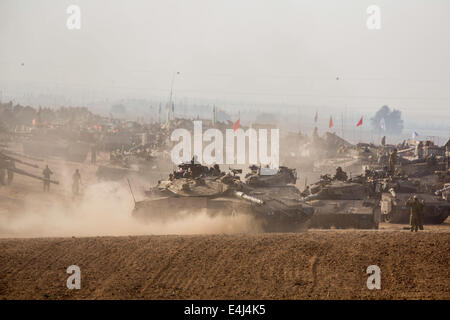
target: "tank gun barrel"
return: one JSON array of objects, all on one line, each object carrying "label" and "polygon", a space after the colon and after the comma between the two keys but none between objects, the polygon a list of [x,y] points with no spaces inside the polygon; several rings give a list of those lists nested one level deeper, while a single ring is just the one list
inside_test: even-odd
[{"label": "tank gun barrel", "polygon": [[390,188],[389,191],[391,195],[395,198],[396,198],[396,193],[394,189],[392,188]]},{"label": "tank gun barrel", "polygon": [[55,180],[48,179],[32,174],[20,169],[11,167],[7,169],[8,170],[18,174],[27,176],[43,181],[55,184],[59,184],[59,182]]},{"label": "tank gun barrel", "polygon": [[13,161],[21,164],[35,168],[39,168],[39,166],[21,160],[7,155],[2,152],[1,154],[0,152],[0,158],[3,158],[5,160]]},{"label": "tank gun barrel", "polygon": [[305,197],[301,198],[301,201],[305,201],[316,200],[314,199],[318,198],[318,194],[317,193],[315,194],[311,194]]},{"label": "tank gun barrel", "polygon": [[8,150],[2,150],[0,152],[8,156],[8,154],[11,158],[11,155],[16,156],[20,156],[20,157],[36,161],[42,162],[45,160],[38,158],[27,155],[18,153]]},{"label": "tank gun barrel", "polygon": [[400,150],[397,151],[397,154],[400,154],[412,151],[416,150],[415,149],[415,147],[412,147],[408,148]]},{"label": "tank gun barrel", "polygon": [[450,186],[447,186],[443,188],[436,191],[435,194],[436,195],[438,195],[446,191],[450,190]]},{"label": "tank gun barrel", "polygon": [[264,201],[251,196],[244,193],[240,191],[235,191],[234,193],[236,196],[249,201],[256,204],[260,205],[264,204]]}]

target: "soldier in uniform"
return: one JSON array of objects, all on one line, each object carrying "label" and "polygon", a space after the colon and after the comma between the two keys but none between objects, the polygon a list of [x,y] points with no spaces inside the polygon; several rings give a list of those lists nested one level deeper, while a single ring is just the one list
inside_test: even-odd
[{"label": "soldier in uniform", "polygon": [[80,169],[76,169],[76,170],[72,177],[73,181],[72,187],[72,191],[74,196],[79,194],[79,188],[81,181],[81,176],[79,170]]},{"label": "soldier in uniform", "polygon": [[336,180],[343,181],[347,181],[348,178],[346,172],[343,171],[341,167],[337,167],[336,172],[336,173],[333,179]]},{"label": "soldier in uniform", "polygon": [[410,220],[411,232],[417,232],[420,226],[422,225],[421,230],[423,230],[422,219],[421,217],[423,209],[424,203],[419,201],[416,194],[415,196],[414,194],[413,198],[409,198],[407,202],[406,201],[406,206],[410,208]]},{"label": "soldier in uniform", "polygon": [[426,201],[423,200],[419,201],[419,216],[418,214],[419,222],[419,226],[418,224],[420,230],[424,230],[423,223],[423,216],[424,212],[425,202]]},{"label": "soldier in uniform", "polygon": [[[13,171],[8,169],[7,172],[7,185],[10,185],[12,182],[14,177],[14,173]],[[10,166],[10,168],[16,168],[15,163],[15,161],[11,161]]]},{"label": "soldier in uniform", "polygon": [[92,146],[91,147],[91,164],[96,164],[97,153],[96,146],[94,145]]},{"label": "soldier in uniform", "polygon": [[5,178],[6,174],[5,173],[5,169],[0,166],[0,185],[5,185]]},{"label": "soldier in uniform", "polygon": [[397,149],[395,149],[390,153],[389,158],[389,167],[388,169],[390,174],[393,175],[395,170],[395,166],[397,161]]},{"label": "soldier in uniform", "polygon": [[43,171],[43,177],[47,180],[45,181],[43,183],[43,190],[49,192],[50,186],[50,182],[48,180],[50,180],[50,177],[53,173],[49,168],[47,164],[45,168]]}]

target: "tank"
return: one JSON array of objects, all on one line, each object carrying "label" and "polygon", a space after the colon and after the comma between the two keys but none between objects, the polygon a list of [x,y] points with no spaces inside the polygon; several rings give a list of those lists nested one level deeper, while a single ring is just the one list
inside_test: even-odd
[{"label": "tank", "polygon": [[[442,167],[442,163],[430,164],[423,161],[419,162],[417,161],[406,166],[402,166],[400,173],[389,177],[385,174],[372,175],[374,183],[378,185],[378,190],[380,194],[380,207],[381,221],[393,223],[409,223],[409,209],[406,205],[406,201],[414,194],[417,195],[420,200],[424,200],[425,204],[422,220],[424,224],[440,224],[444,222],[449,215],[450,203],[446,195],[447,190],[438,177],[439,171],[433,171]],[[442,188],[438,189],[441,184]]]},{"label": "tank", "polygon": [[[411,193],[396,192],[393,188],[388,192],[382,194],[381,203],[381,217],[384,221],[394,223],[409,223],[410,211],[405,202],[411,197]],[[446,220],[450,213],[450,200],[445,196],[445,188],[436,194],[424,193],[415,193],[419,199],[424,201],[425,205],[422,218],[423,224],[441,224]]]},{"label": "tank", "polygon": [[[271,180],[259,173],[253,172],[251,179],[252,183],[243,182],[238,175],[242,170],[232,170],[228,173],[221,172],[218,166],[211,168],[193,162],[179,166],[177,171],[171,174],[168,180],[159,181],[157,185],[147,192],[147,200],[136,202],[133,214],[136,218],[148,221],[155,219],[166,221],[190,214],[199,212],[204,210],[209,216],[223,215],[230,216],[245,214],[253,216],[262,225],[264,232],[292,232],[299,231],[305,227],[306,223],[313,215],[314,209],[301,201],[301,195],[299,190],[284,179],[286,173],[285,169],[275,172]],[[254,183],[259,179],[265,183]]]},{"label": "tank", "polygon": [[135,168],[127,167],[111,164],[105,165],[99,165],[96,172],[96,175],[99,181],[118,181],[130,176],[134,175],[139,176],[139,170]]},{"label": "tank", "polygon": [[110,181],[115,181],[120,180],[126,177],[135,176],[146,178],[150,177],[151,170],[154,165],[154,157],[150,155],[150,152],[136,152],[132,150],[128,152],[110,152],[110,159],[108,163],[98,166],[96,173],[96,175],[99,180]]},{"label": "tank", "polygon": [[331,228],[343,229],[347,228],[366,229],[377,229],[380,221],[378,206],[378,200],[373,195],[373,191],[371,186],[361,182],[347,181],[341,181],[336,178],[332,178],[328,175],[324,175],[319,182],[307,187],[303,194],[305,196],[304,200],[314,208],[315,212],[310,222],[310,228],[328,229]]}]

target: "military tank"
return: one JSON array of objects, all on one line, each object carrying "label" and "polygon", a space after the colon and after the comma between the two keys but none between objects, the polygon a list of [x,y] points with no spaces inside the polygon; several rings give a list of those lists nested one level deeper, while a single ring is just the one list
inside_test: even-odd
[{"label": "military tank", "polygon": [[409,223],[409,209],[406,205],[406,201],[414,194],[421,200],[425,202],[423,217],[423,224],[439,224],[445,221],[449,214],[450,210],[450,203],[446,197],[446,187],[436,191],[436,186],[439,186],[438,174],[432,172],[437,166],[427,164],[423,162],[416,162],[416,163],[398,170],[398,174],[391,175],[384,170],[373,170],[366,176],[366,181],[374,185],[375,192],[380,201],[380,217],[381,221],[393,223]]},{"label": "military tank", "polygon": [[[387,222],[396,223],[409,223],[410,211],[405,202],[411,197],[411,193],[397,193],[393,190],[388,193],[383,193],[381,201],[381,209],[382,219]],[[415,193],[419,200],[423,200],[425,205],[422,218],[423,224],[441,224],[446,220],[450,213],[450,201],[449,201],[442,197],[427,193]]]},{"label": "military tank", "polygon": [[125,152],[118,150],[119,151],[110,152],[110,159],[108,163],[99,165],[96,173],[97,179],[104,181],[117,181],[129,176],[138,176],[146,178],[150,177],[151,170],[155,163],[154,158],[149,151],[136,152],[137,147]]},{"label": "military tank", "polygon": [[328,229],[330,228],[343,229],[347,228],[366,229],[377,229],[380,221],[378,206],[378,200],[373,196],[373,191],[372,186],[362,183],[356,179],[348,180],[343,176],[337,175],[333,178],[328,175],[322,175],[320,181],[312,185],[308,186],[302,194],[306,203],[310,204],[315,209],[315,213],[310,222],[310,228]]},{"label": "military tank", "polygon": [[295,186],[291,185],[292,178],[285,180],[287,171],[284,167],[277,172],[273,172],[269,178],[262,172],[253,172],[247,179],[248,183],[241,181],[239,174],[242,170],[233,169],[226,174],[216,165],[210,168],[191,161],[191,163],[180,165],[176,171],[169,175],[169,180],[159,181],[157,185],[146,192],[147,199],[135,203],[134,216],[142,220],[151,221],[156,219],[166,221],[204,210],[210,216],[224,215],[231,216],[246,214],[253,216],[261,225],[265,232],[298,232],[313,215],[314,209],[302,202],[300,192]]}]

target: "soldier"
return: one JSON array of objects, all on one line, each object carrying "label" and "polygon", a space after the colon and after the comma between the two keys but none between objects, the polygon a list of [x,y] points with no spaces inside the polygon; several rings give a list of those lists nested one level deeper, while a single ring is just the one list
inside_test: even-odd
[{"label": "soldier", "polygon": [[425,202],[426,201],[422,200],[419,203],[419,212],[418,219],[419,217],[418,224],[420,225],[418,225],[420,230],[424,230],[423,223],[423,216],[424,212]]},{"label": "soldier", "polygon": [[[418,200],[417,195],[414,195],[412,199],[410,197],[406,203],[406,206],[410,208],[410,220],[411,232],[417,232],[421,223],[421,212],[423,209],[423,204]],[[422,231],[423,227],[423,225],[421,229]]]},{"label": "soldier", "polygon": [[49,168],[47,164],[45,168],[43,171],[43,176],[46,180],[43,183],[43,190],[49,192],[50,186],[50,182],[47,180],[50,180],[50,177],[53,173]]},{"label": "soldier", "polygon": [[415,151],[415,155],[418,159],[422,159],[423,157],[423,143],[421,140],[416,146]]},{"label": "soldier", "polygon": [[220,168],[218,164],[214,164],[212,172],[213,177],[214,176],[220,176],[221,174]]},{"label": "soldier", "polygon": [[[11,185],[12,182],[14,177],[14,172],[12,170],[8,169],[7,172],[7,185]],[[10,168],[16,168],[15,161],[11,161],[10,166]]]},{"label": "soldier", "polygon": [[393,175],[394,173],[395,167],[397,160],[397,149],[395,149],[390,153],[389,158],[389,173]]},{"label": "soldier", "polygon": [[79,194],[79,188],[81,181],[81,176],[79,170],[80,169],[76,169],[76,170],[72,177],[73,181],[72,187],[72,191],[74,196]]},{"label": "soldier", "polygon": [[91,148],[91,164],[96,164],[96,155],[97,157],[96,147],[94,144]]},{"label": "soldier", "polygon": [[337,167],[336,172],[336,173],[333,179],[335,180],[346,181],[347,181],[348,178],[346,172],[343,171],[341,167]]},{"label": "soldier", "polygon": [[5,185],[5,175],[6,177],[5,170],[7,170],[1,167],[0,168],[0,185]]}]

